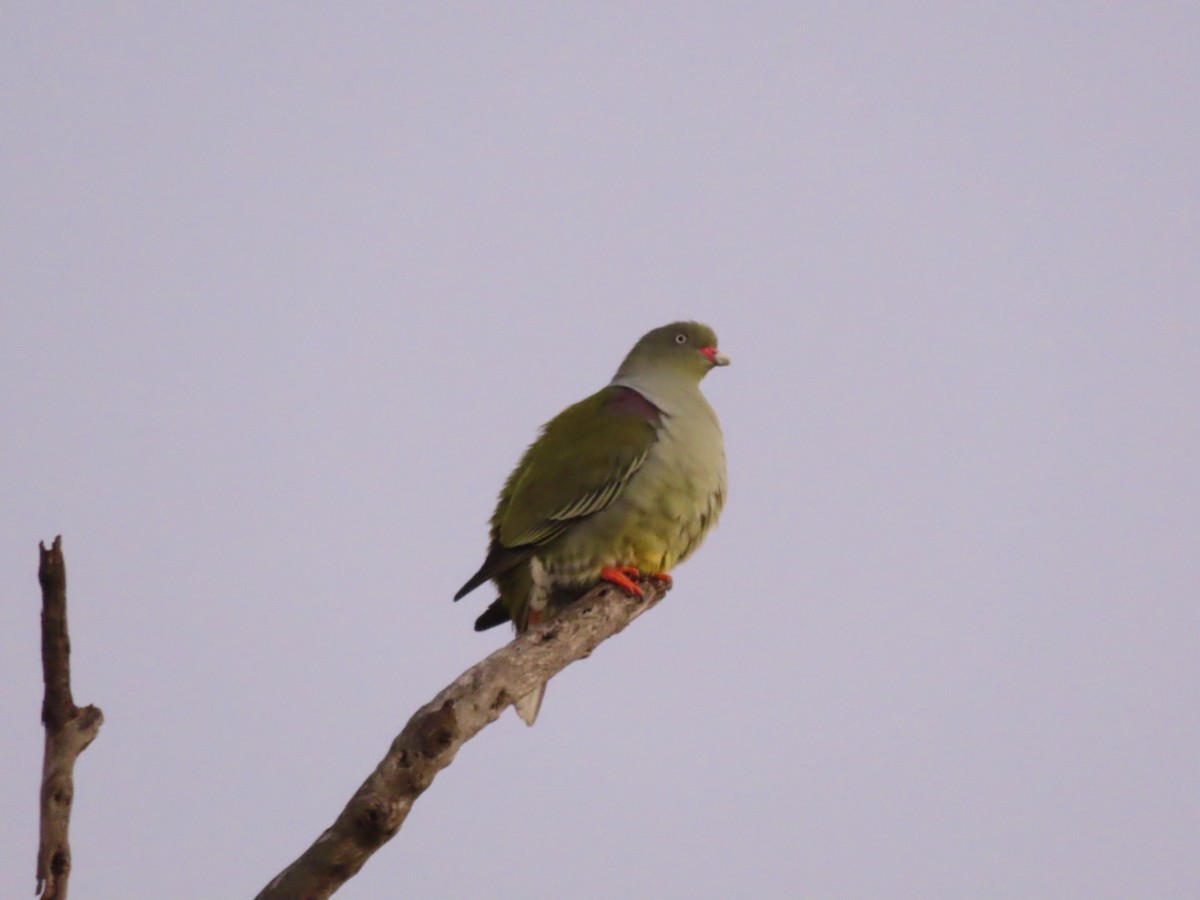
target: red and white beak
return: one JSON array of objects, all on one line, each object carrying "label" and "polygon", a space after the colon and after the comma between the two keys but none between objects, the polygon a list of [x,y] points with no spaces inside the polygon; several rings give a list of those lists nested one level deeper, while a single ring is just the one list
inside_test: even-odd
[{"label": "red and white beak", "polygon": [[701,349],[699,352],[708,358],[714,366],[725,366],[730,364],[730,359],[715,347],[707,347]]}]

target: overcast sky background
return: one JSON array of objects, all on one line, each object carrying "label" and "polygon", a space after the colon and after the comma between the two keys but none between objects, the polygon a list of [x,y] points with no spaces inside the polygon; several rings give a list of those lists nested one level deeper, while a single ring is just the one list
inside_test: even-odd
[{"label": "overcast sky background", "polygon": [[1200,891],[1200,62],[1200,12],[1194,4],[335,4],[106,4],[104,9],[8,3],[0,36],[4,264],[0,269],[0,895],[33,891],[41,753],[37,541],[65,536],[76,700],[101,705],[107,724],[76,770],[73,896],[251,897],[331,822],[414,709],[509,636],[470,630],[491,593],[449,599],[483,559],[487,519],[500,483],[542,421],[606,382],[634,339],[681,316],[712,323],[733,363],[703,384],[726,429],[730,490],[725,516],[662,606],[552,683],[536,729],[506,713],[441,774],[401,831],[339,897],[1178,898]]}]

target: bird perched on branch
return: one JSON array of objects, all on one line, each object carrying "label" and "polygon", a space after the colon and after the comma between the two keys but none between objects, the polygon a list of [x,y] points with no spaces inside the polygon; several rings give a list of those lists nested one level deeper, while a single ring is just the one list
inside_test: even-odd
[{"label": "bird perched on branch", "polygon": [[[699,389],[700,380],[714,367],[728,365],[711,327],[693,322],[678,322],[651,330],[634,345],[607,386],[550,419],[504,483],[491,521],[489,550],[482,566],[454,596],[456,601],[491,578],[500,594],[474,624],[479,631],[510,621],[520,634],[604,580],[640,597],[640,577],[670,582],[669,570],[689,556],[718,519],[726,494],[726,473],[722,434],[716,415]],[[545,684],[513,704],[526,724],[534,724],[545,689]]]}]

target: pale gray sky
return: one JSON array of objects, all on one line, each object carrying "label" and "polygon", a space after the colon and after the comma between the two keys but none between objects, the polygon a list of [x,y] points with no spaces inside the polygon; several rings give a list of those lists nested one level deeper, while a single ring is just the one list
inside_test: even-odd
[{"label": "pale gray sky", "polygon": [[62,532],[68,559],[77,700],[102,705],[108,722],[78,766],[72,887],[79,898],[251,896],[328,825],[416,706],[508,636],[470,630],[488,595],[449,599],[481,561],[494,492],[541,421],[604,383],[641,332],[681,316],[711,322],[734,363],[704,384],[727,432],[731,490],[726,515],[664,605],[553,683],[533,731],[509,714],[468,746],[416,807],[405,829],[338,896],[446,898],[1183,898],[1200,891],[1200,361],[1200,13],[1193,4],[364,4],[8,5],[1,40],[4,261],[0,276],[0,405],[4,417],[0,514],[0,895],[33,891],[41,739],[36,542]]}]

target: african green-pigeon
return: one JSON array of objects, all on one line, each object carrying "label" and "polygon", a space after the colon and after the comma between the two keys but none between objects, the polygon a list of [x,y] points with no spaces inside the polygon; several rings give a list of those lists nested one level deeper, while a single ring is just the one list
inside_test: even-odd
[{"label": "african green-pigeon", "polygon": [[[456,601],[491,578],[501,594],[475,622],[480,631],[511,620],[518,634],[544,620],[557,609],[604,579],[640,596],[639,576],[669,581],[668,571],[693,552],[720,515],[727,488],[722,433],[716,416],[698,386],[710,369],[728,364],[710,327],[694,322],[678,322],[651,330],[635,344],[606,388],[569,407],[546,424],[503,485],[491,522],[489,552],[479,571],[454,595]],[[521,717],[532,726],[541,703],[545,685],[514,703]]]}]

